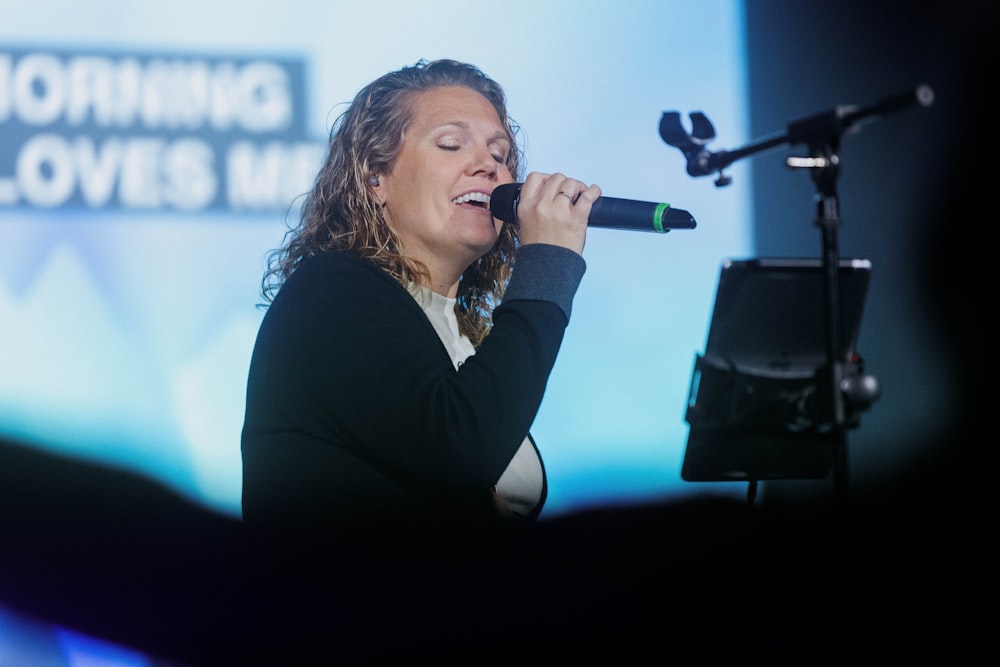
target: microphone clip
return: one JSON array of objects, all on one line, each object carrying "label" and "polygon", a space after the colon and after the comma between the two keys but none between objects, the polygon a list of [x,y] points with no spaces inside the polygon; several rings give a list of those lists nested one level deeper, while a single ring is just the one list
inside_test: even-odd
[{"label": "microphone clip", "polygon": [[704,148],[716,135],[714,127],[705,114],[699,111],[689,113],[693,132],[689,133],[683,128],[680,118],[680,112],[669,111],[662,114],[659,129],[660,135],[664,142],[680,149],[687,159],[687,173],[695,177],[708,175],[717,171],[719,175],[715,182],[716,187],[727,186],[732,182],[732,178],[724,174],[723,169],[727,163],[715,161],[715,155]]}]

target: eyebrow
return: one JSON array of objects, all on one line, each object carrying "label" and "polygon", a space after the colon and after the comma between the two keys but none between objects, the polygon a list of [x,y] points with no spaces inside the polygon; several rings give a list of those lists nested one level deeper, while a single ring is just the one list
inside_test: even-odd
[{"label": "eyebrow", "polygon": [[[450,127],[456,127],[465,130],[470,130],[470,124],[465,121],[454,120],[452,121],[446,121],[434,124],[430,129],[431,133]],[[488,143],[494,143],[498,141],[502,141],[508,144],[512,144],[511,139],[502,128],[488,138]]]}]

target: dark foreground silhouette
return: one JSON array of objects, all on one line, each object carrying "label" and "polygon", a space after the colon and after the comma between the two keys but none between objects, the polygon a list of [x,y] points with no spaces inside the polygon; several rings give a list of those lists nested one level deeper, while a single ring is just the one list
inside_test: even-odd
[{"label": "dark foreground silhouette", "polygon": [[289,533],[276,542],[246,534],[240,522],[213,514],[138,476],[5,443],[0,448],[0,605],[185,665],[294,664],[313,659],[338,664],[367,664],[417,656],[448,664],[498,662],[504,659],[615,658],[621,664],[642,657],[699,664],[743,657],[766,658],[771,663],[811,663],[865,655],[891,657],[936,655],[955,657],[969,646],[953,632],[962,615],[949,605],[977,584],[972,549],[980,533],[959,527],[941,500],[898,488],[861,507],[839,515],[808,506],[774,511],[712,496],[589,511],[540,522],[528,530],[484,533],[433,531],[422,525],[384,533],[374,528],[345,538]]}]

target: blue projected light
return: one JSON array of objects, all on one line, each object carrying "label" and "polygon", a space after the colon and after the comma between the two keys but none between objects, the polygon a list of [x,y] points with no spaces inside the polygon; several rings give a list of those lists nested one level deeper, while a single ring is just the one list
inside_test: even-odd
[{"label": "blue projected light", "polygon": [[[741,3],[629,2],[610,8],[599,2],[508,2],[506,15],[533,17],[515,22],[520,48],[471,30],[439,31],[454,20],[456,3],[400,5],[372,26],[365,2],[292,2],[261,5],[248,14],[243,3],[218,2],[195,22],[177,8],[108,2],[70,3],[89,20],[52,22],[51,3],[9,8],[0,34],[0,276],[0,437],[136,471],[219,513],[239,517],[241,470],[239,443],[247,365],[262,311],[256,308],[266,252],[280,243],[297,194],[307,189],[318,166],[331,122],[360,86],[381,73],[426,58],[451,57],[475,63],[505,86],[531,171],[561,171],[600,185],[607,196],[667,203],[691,212],[699,227],[659,236],[611,229],[592,229],[585,252],[588,266],[562,350],[533,430],[549,473],[549,497],[542,519],[584,507],[688,493],[679,473],[687,429],[683,416],[694,355],[703,347],[720,259],[749,253],[749,180],[740,164],[729,169],[735,183],[724,190],[685,174],[683,156],[657,136],[662,112],[705,110],[728,146],[747,141]],[[239,31],[230,30],[232,15],[241,15]]]}]

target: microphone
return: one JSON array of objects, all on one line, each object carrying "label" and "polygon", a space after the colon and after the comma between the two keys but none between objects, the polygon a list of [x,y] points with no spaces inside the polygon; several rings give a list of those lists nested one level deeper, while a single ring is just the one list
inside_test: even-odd
[{"label": "microphone", "polygon": [[[695,229],[696,221],[688,211],[672,207],[668,204],[638,201],[601,196],[593,204],[588,220],[588,226],[595,227],[662,233],[666,233],[672,229]],[[493,216],[507,223],[518,224],[517,213],[522,183],[510,183],[497,186],[491,194],[489,207]]]}]

